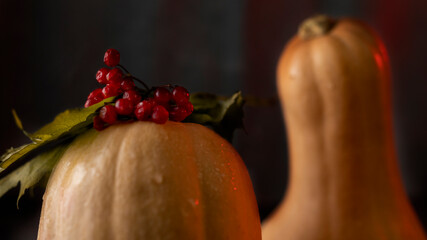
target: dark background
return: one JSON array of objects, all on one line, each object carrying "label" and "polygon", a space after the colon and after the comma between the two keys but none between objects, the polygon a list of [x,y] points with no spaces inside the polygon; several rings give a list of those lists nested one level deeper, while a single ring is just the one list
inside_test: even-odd
[{"label": "dark background", "polygon": [[[336,17],[349,16],[360,18],[375,28],[384,40],[391,58],[394,92],[394,122],[399,160],[406,190],[423,224],[427,226],[427,142],[425,138],[427,131],[427,62],[424,58],[427,54],[427,1],[375,0],[300,0],[296,1],[288,0],[179,0],[144,1],[82,0],[67,1],[49,0],[0,0],[0,114],[0,151],[26,143],[26,139],[15,126],[11,114],[12,107],[17,110],[27,130],[33,131],[52,120],[56,114],[66,109],[83,105],[88,93],[98,86],[94,78],[95,73],[102,65],[103,52],[108,48],[116,48],[121,52],[122,62],[131,72],[151,85],[171,83],[186,86],[191,92],[207,91],[228,96],[240,89],[246,95],[267,98],[276,97],[275,76],[276,63],[284,45],[295,32],[299,23],[305,18],[317,13],[325,13]],[[280,200],[285,189],[287,178],[287,153],[284,127],[279,105],[267,107],[246,107],[245,122],[248,134],[240,130],[233,142],[249,169],[257,196],[261,216],[265,217]],[[35,189],[33,196],[27,194],[21,199],[19,211],[15,207],[18,190],[14,189],[0,200],[0,239],[36,239],[41,203],[42,189]]]}]

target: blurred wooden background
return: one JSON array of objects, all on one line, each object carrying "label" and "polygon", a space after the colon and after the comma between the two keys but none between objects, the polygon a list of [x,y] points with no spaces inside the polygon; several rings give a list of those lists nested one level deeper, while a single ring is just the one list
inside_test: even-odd
[{"label": "blurred wooden background", "polygon": [[[33,131],[50,121],[58,113],[67,108],[82,106],[89,92],[98,86],[93,75],[101,67],[104,50],[113,47],[121,52],[122,62],[131,72],[151,85],[173,83],[186,86],[191,92],[204,91],[227,95],[241,89],[245,95],[268,98],[276,96],[275,79],[275,64],[286,42],[296,31],[298,24],[305,18],[317,13],[325,13],[336,17],[345,16],[357,17],[373,26],[383,38],[389,51],[393,72],[396,141],[406,190],[423,224],[427,226],[427,111],[427,30],[427,0],[301,0],[297,1],[285,0],[234,0],[186,0],[132,1],[94,0],[90,1],[22,0],[0,0],[0,26],[2,30],[0,41],[0,100],[0,151],[26,143],[26,139],[15,126],[10,112],[13,107],[17,110],[27,130]],[[261,216],[265,217],[280,200],[285,190],[287,178],[287,153],[285,132],[279,105],[268,107],[247,107],[245,121],[248,134],[238,131],[234,143],[248,167],[257,196]],[[28,194],[20,201],[20,209],[16,210],[16,189],[0,199],[0,239],[36,239],[42,192],[38,188],[32,197]]]}]

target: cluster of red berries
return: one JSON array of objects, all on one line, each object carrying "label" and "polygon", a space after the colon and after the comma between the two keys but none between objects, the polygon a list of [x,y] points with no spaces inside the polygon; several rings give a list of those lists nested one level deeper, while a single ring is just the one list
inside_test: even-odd
[{"label": "cluster of red berries", "polygon": [[[93,125],[96,130],[103,130],[109,125],[122,121],[136,120],[145,121],[150,121],[161,124],[166,122],[168,119],[174,121],[182,121],[193,112],[193,106],[189,99],[189,92],[183,87],[170,85],[166,86],[149,88],[146,84],[131,75],[124,67],[119,64],[120,60],[120,53],[114,49],[108,49],[104,56],[104,63],[113,69],[103,67],[96,74],[96,78],[98,82],[106,85],[102,88],[99,88],[90,93],[84,107],[88,107],[105,99],[111,97],[116,97],[114,104],[106,105],[100,109],[99,114],[93,118]],[[141,89],[136,86],[134,80],[139,82],[143,85],[145,89]],[[126,74],[122,73],[124,69]]]}]

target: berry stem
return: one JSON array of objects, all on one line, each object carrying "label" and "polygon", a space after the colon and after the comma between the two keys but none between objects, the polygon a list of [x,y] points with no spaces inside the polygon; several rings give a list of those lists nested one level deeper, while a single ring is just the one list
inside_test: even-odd
[{"label": "berry stem", "polygon": [[146,90],[150,90],[151,89],[147,86],[149,85],[147,85],[141,80],[137,78],[132,75],[131,74],[132,79],[133,79],[142,84]]},{"label": "berry stem", "polygon": [[163,85],[158,86],[160,87],[173,88],[173,85],[171,84],[167,84]]},{"label": "berry stem", "polygon": [[128,75],[132,77],[132,79],[136,80],[137,81],[143,85],[146,90],[149,90],[149,87],[141,80],[135,77],[131,74],[130,73],[125,67],[120,64],[117,65],[117,66],[123,69],[127,74]]},{"label": "berry stem", "polygon": [[128,74],[129,74],[129,72],[125,67],[120,64],[116,65],[121,68]]}]

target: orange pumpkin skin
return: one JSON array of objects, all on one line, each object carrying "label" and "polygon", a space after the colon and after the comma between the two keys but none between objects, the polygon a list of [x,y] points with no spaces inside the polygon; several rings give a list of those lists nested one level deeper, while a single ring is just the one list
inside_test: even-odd
[{"label": "orange pumpkin skin", "polygon": [[125,239],[261,239],[261,227],[255,197],[250,179],[244,164],[238,154],[230,144],[212,131],[198,124],[168,122],[164,124],[157,124],[149,122],[137,122],[129,124],[114,125],[101,132],[91,130],[75,140],[59,162],[51,176],[44,198],[39,229],[38,239],[88,239],[92,240]]},{"label": "orange pumpkin skin", "polygon": [[290,175],[287,193],[281,204],[263,224],[263,240],[288,239],[326,239],[330,240],[339,239],[405,239],[422,240],[426,238],[422,228],[404,192],[399,173],[393,139],[390,88],[390,68],[384,45],[372,30],[356,20],[346,19],[337,21],[322,16],[308,19],[300,29],[300,33],[288,43],[279,61],[277,72],[277,84],[287,128],[290,156]]}]

